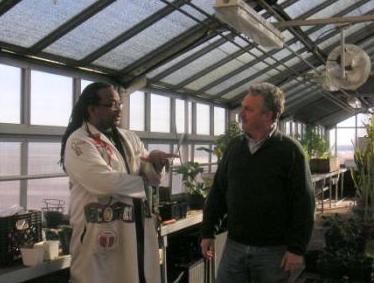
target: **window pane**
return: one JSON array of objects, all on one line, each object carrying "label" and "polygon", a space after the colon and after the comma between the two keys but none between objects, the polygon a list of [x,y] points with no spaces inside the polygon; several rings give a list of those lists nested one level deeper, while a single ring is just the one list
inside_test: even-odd
[{"label": "window pane", "polygon": [[44,125],[65,126],[67,125],[72,108],[72,79],[67,77],[36,71],[31,71],[31,124],[38,125]]},{"label": "window pane", "polygon": [[337,124],[337,127],[355,127],[355,116],[353,116]]},{"label": "window pane", "polygon": [[[182,174],[173,173],[172,176],[172,194],[176,194],[183,193],[183,191]],[[175,166],[179,166],[181,163],[179,158],[174,158],[173,161],[172,165]],[[173,145],[173,152],[176,152],[177,150],[177,145]]]},{"label": "window pane", "polygon": [[38,142],[30,142],[29,145],[28,170],[28,174],[32,175],[39,174],[46,174],[61,173],[63,172],[61,168],[58,163],[60,156],[60,149],[61,145],[60,143]]},{"label": "window pane", "polygon": [[68,177],[60,177],[62,178],[45,179],[41,179],[29,180],[28,183],[27,206],[28,209],[40,209],[45,206],[42,199],[54,199],[63,200],[65,203],[64,210],[65,215],[68,213],[69,199],[70,192],[69,191],[69,181]]},{"label": "window pane", "polygon": [[[166,152],[170,152],[170,145],[168,144],[148,144],[148,150],[149,152],[153,150],[160,150]],[[161,180],[160,186],[169,186],[169,183],[170,173],[167,173]]]},{"label": "window pane", "polygon": [[3,181],[5,182],[0,182],[0,197],[1,201],[0,204],[0,208],[7,208],[14,205],[19,205],[20,201],[20,182],[18,181]]},{"label": "window pane", "polygon": [[175,111],[176,118],[175,116],[176,125],[176,129],[177,133],[184,133],[185,131],[185,101],[180,99],[176,99],[175,108],[176,108]]},{"label": "window pane", "polygon": [[200,165],[204,170],[203,172],[205,173],[209,172],[209,165],[201,165],[209,163],[209,153],[204,150],[196,150],[201,147],[205,148],[209,148],[211,147],[207,144],[195,144],[194,149],[194,162],[198,162]]},{"label": "window pane", "polygon": [[145,122],[145,104],[144,93],[139,91],[136,91],[130,95],[130,110],[129,108],[130,116],[130,128],[131,130],[144,131]]},{"label": "window pane", "polygon": [[150,120],[151,127],[151,131],[154,132],[164,132],[169,133],[170,131],[170,98],[163,96],[152,94],[151,95],[151,122]]},{"label": "window pane", "polygon": [[357,128],[357,137],[363,137],[367,136],[367,132],[366,128]]},{"label": "window pane", "polygon": [[369,120],[371,116],[371,114],[361,114],[361,113],[357,115],[357,127],[362,127],[364,125],[369,123]]},{"label": "window pane", "polygon": [[353,159],[353,153],[354,149],[353,145],[355,138],[355,129],[337,129],[337,154],[341,163],[344,164],[344,161],[348,159]]},{"label": "window pane", "polygon": [[188,134],[192,134],[192,102],[188,102]]},{"label": "window pane", "polygon": [[224,134],[225,128],[225,109],[220,107],[214,107],[214,134],[215,136],[219,135]]},{"label": "window pane", "polygon": [[196,123],[196,134],[207,135],[211,134],[210,133],[210,123],[209,106],[204,104],[196,103],[196,121],[199,121],[197,122]]},{"label": "window pane", "polygon": [[[214,154],[212,154],[211,157],[211,163],[217,163],[218,161],[217,156]],[[211,172],[216,172],[217,168],[218,168],[218,164],[213,164],[215,165],[211,165]]]},{"label": "window pane", "polygon": [[82,79],[81,82],[81,93],[89,84],[93,83],[93,81],[85,80]]},{"label": "window pane", "polygon": [[234,118],[235,122],[239,123],[240,122],[240,118],[238,113],[235,114],[235,120]]},{"label": "window pane", "polygon": [[335,156],[336,145],[335,134],[335,130],[336,132],[335,128],[329,131],[329,142],[330,154],[333,156]]},{"label": "window pane", "polygon": [[285,126],[286,128],[286,135],[290,135],[291,133],[291,125],[290,121],[287,121]]},{"label": "window pane", "polygon": [[200,164],[205,163],[209,163],[209,154],[207,151],[203,150],[198,150],[198,148],[209,148],[211,147],[207,144],[195,144],[194,149],[195,149],[194,154],[194,161],[200,163]]},{"label": "window pane", "polygon": [[[20,169],[21,155],[21,142],[0,142],[0,176],[19,175],[20,175],[21,171]],[[0,184],[2,183],[1,181]]]},{"label": "window pane", "polygon": [[0,64],[0,84],[1,88],[0,95],[0,123],[20,123],[20,100],[21,72],[19,68],[14,67]]}]

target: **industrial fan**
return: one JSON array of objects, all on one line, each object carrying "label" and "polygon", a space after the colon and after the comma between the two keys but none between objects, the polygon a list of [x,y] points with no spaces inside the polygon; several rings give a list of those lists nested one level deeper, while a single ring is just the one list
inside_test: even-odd
[{"label": "industrial fan", "polygon": [[370,58],[364,50],[357,46],[352,44],[343,44],[333,49],[327,58],[325,74],[323,82],[323,85],[327,90],[334,91],[341,89],[350,90],[354,90],[356,89],[366,82],[371,71],[371,65]]}]

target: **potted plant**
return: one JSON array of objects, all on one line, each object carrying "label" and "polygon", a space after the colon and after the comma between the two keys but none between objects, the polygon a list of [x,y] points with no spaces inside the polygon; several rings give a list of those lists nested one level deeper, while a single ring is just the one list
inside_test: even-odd
[{"label": "potted plant", "polygon": [[173,172],[177,173],[182,175],[182,181],[187,191],[189,200],[189,204],[191,209],[200,209],[203,207],[205,199],[207,195],[209,188],[203,180],[201,176],[204,170],[197,162],[188,161],[180,166],[173,168]]},{"label": "potted plant", "polygon": [[205,147],[200,147],[196,149],[199,150],[203,150],[213,154],[216,155],[218,162],[220,161],[222,157],[224,152],[231,140],[242,133],[242,131],[240,128],[239,124],[236,122],[230,122],[229,125],[224,134],[221,135],[214,141],[213,146],[213,150],[210,149]]},{"label": "potted plant", "polygon": [[306,155],[309,160],[310,166],[312,173],[326,173],[338,170],[340,165],[337,157],[330,156],[329,151],[328,142],[319,134],[318,134],[316,125],[312,124],[306,124],[305,132],[302,138],[298,138],[304,149]]},{"label": "potted plant", "polygon": [[366,129],[366,136],[361,139],[359,143],[355,147],[354,158],[356,166],[356,169],[351,169],[351,173],[359,200],[359,204],[360,203],[363,210],[363,216],[366,223],[374,221],[374,120],[372,115],[369,123],[364,125]]},{"label": "potted plant", "polygon": [[[201,150],[214,154],[217,158],[217,163],[218,161],[219,163],[222,158],[224,152],[229,144],[232,140],[232,139],[241,134],[242,134],[242,130],[240,128],[239,124],[236,122],[230,122],[229,125],[224,134],[220,135],[214,142],[213,145],[213,149],[212,149],[205,147],[199,147],[195,149],[197,150]],[[205,173],[201,175],[208,188],[212,185],[215,173]]]},{"label": "potted plant", "polygon": [[325,234],[325,247],[319,257],[317,265],[317,269],[322,277],[339,279],[343,276],[348,276],[350,279],[355,280],[370,279],[372,259],[367,257],[365,253],[368,235],[362,218],[356,215],[349,217],[345,217],[335,214],[335,215],[322,218],[325,220],[324,225],[326,229]]}]

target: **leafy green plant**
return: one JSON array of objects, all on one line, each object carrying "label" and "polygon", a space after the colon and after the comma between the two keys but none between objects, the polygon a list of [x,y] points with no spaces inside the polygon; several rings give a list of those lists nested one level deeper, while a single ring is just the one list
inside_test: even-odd
[{"label": "leafy green plant", "polygon": [[355,147],[354,158],[357,169],[351,169],[352,178],[354,182],[359,199],[362,201],[364,212],[364,218],[367,222],[374,219],[374,114],[372,114],[371,118],[369,123],[364,125],[366,129],[366,137],[364,137],[364,142],[360,145]]},{"label": "leafy green plant", "polygon": [[239,126],[240,125],[236,122],[230,122],[228,127],[224,134],[219,136],[214,142],[213,146],[213,150],[210,149],[205,147],[200,147],[196,149],[199,150],[203,150],[207,152],[212,153],[216,156],[218,161],[220,161],[222,157],[224,152],[231,140],[242,133],[242,131]]},{"label": "leafy green plant", "polygon": [[298,138],[299,142],[301,143],[308,158],[309,159],[316,158],[320,158],[324,159],[329,157],[329,149],[327,141],[317,132],[317,126],[313,124],[306,124],[305,131],[305,132],[302,138]]},{"label": "leafy green plant", "polygon": [[359,265],[368,261],[368,259],[365,255],[365,247],[367,239],[367,233],[366,233],[362,218],[356,216],[350,217],[343,217],[338,214],[331,216],[323,216],[325,230],[325,247],[320,256],[317,264],[320,272],[323,276],[329,277],[340,278],[344,275],[349,275],[349,267],[355,265]]},{"label": "leafy green plant", "polygon": [[195,162],[189,161],[177,167],[173,168],[173,172],[177,173],[182,175],[182,181],[185,186],[186,187],[189,194],[201,195],[205,198],[207,195],[209,187],[208,187],[204,181],[200,181],[198,177],[203,173],[204,169],[200,166],[198,162]]}]

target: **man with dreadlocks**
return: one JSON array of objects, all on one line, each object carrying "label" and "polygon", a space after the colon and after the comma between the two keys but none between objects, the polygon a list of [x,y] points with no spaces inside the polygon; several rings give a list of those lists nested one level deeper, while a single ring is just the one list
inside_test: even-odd
[{"label": "man with dreadlocks", "polygon": [[147,152],[139,138],[132,132],[118,128],[122,106],[118,92],[110,84],[98,82],[89,85],[85,88],[73,109],[70,121],[62,140],[61,162],[70,179],[71,198],[70,203],[70,221],[73,228],[70,250],[72,258],[71,277],[73,283],[79,283],[160,282],[160,272],[157,237],[155,223],[146,200],[145,188],[149,185],[159,185],[161,172],[168,160],[175,155],[157,151]]}]

